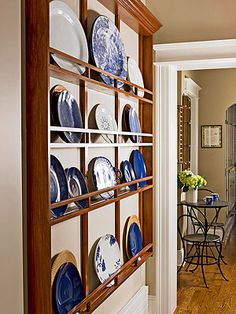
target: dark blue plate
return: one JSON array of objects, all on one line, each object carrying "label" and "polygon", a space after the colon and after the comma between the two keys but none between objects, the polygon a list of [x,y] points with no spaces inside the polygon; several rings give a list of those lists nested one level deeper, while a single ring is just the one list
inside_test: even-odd
[{"label": "dark blue plate", "polygon": [[51,168],[50,170],[50,190],[51,200],[51,204],[54,203],[59,200],[59,195],[60,197],[59,190],[59,184],[55,173]]},{"label": "dark blue plate", "polygon": [[[115,25],[108,17],[104,16],[99,16],[95,21],[93,25],[91,34],[90,43],[90,50],[92,59],[94,63],[97,67],[102,69],[123,79],[127,79],[127,60],[124,45],[122,41],[121,36],[119,31]],[[114,86],[114,79],[110,77],[103,74],[100,74],[101,77],[106,84]],[[123,86],[123,82],[118,82],[118,86],[119,88]]]},{"label": "dark blue plate", "polygon": [[[123,177],[125,182],[129,182],[134,180],[136,179],[135,174],[133,168],[131,164],[128,160],[126,160],[121,163],[121,169]],[[131,190],[135,190],[135,185],[130,185],[129,187]]]},{"label": "dark blue plate", "polygon": [[[129,126],[130,132],[138,133],[142,133],[141,132],[140,122],[136,111],[133,107],[130,107],[129,114]],[[131,135],[130,138],[132,142],[140,142],[140,136],[135,136]]]},{"label": "dark blue plate", "polygon": [[[83,128],[83,123],[80,108],[76,100],[73,95],[66,90],[63,86],[57,84],[51,91],[52,94],[51,101],[52,102],[51,107],[53,117],[52,121],[54,125],[58,125],[62,127],[79,128]],[[64,132],[62,139],[68,141],[72,143],[79,143],[81,140],[82,134],[80,133],[68,132]],[[59,135],[61,136],[61,132]]]},{"label": "dark blue plate", "polygon": [[[143,156],[139,150],[134,150],[131,154],[131,163],[132,165],[137,179],[145,178],[147,175],[145,162]],[[147,185],[147,182],[145,181],[141,182],[139,184],[140,187],[143,187]]]},{"label": "dark blue plate", "polygon": [[[74,197],[89,193],[88,192],[88,188],[84,177],[82,173],[79,169],[75,167],[70,167],[72,168],[66,169],[66,173],[68,182],[69,193],[70,197]],[[81,200],[74,203],[80,208],[85,208],[86,206],[86,202],[85,200]]]},{"label": "dark blue plate", "polygon": [[[59,185],[59,192],[56,201],[62,201],[68,199],[68,187],[66,175],[64,170],[59,160],[53,155],[51,155],[51,169],[52,171],[56,176],[57,181]],[[54,209],[52,209],[52,211],[55,217],[57,217],[62,216],[65,212],[67,208],[67,204]],[[54,183],[51,184],[51,180],[50,180],[51,200],[55,197],[54,194]]]},{"label": "dark blue plate", "polygon": [[73,307],[81,302],[84,298],[83,287],[81,280],[80,275],[77,269],[73,264],[68,262],[62,265],[58,271],[55,280],[55,303],[58,314],[67,314]]},{"label": "dark blue plate", "polygon": [[132,256],[134,256],[140,252],[143,248],[142,238],[141,233],[139,226],[135,223],[132,223],[129,229],[128,238],[128,246],[130,250]]}]

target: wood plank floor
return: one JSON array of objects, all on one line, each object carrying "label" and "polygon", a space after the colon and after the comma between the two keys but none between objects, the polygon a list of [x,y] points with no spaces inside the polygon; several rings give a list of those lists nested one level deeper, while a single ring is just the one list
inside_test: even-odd
[{"label": "wood plank floor", "polygon": [[184,271],[186,270],[181,270],[178,276],[178,306],[174,314],[236,314],[236,224],[233,228],[231,235],[224,250],[223,254],[228,265],[222,265],[222,269],[224,273],[229,280],[229,282],[224,281],[220,274],[216,265],[206,267],[205,271],[209,289],[205,288],[200,270],[193,273]]}]

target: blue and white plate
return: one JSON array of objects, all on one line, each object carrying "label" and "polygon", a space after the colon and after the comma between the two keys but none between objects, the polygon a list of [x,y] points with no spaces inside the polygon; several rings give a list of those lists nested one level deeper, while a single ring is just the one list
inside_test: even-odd
[{"label": "blue and white plate", "polygon": [[[98,190],[110,187],[117,185],[117,180],[116,171],[109,160],[105,157],[99,157],[95,158],[90,162],[89,167],[89,178],[94,187],[95,190]],[[114,195],[114,191],[108,191],[110,192],[101,193],[100,196],[105,199],[109,199],[113,197]]]},{"label": "blue and white plate", "polygon": [[[119,246],[116,239],[113,235],[107,234],[105,236],[101,237],[96,247],[95,252],[94,260],[95,270],[100,281],[102,283],[118,270],[119,270],[123,263],[121,259],[121,256]],[[111,282],[108,286],[112,286],[115,282]]]},{"label": "blue and white plate", "polygon": [[[51,96],[51,102],[52,121],[54,125],[58,125],[62,127],[79,128],[83,128],[83,123],[80,108],[76,100],[72,94],[61,85],[57,85],[51,89],[52,98]],[[64,136],[63,140],[66,140],[72,143],[79,143],[81,140],[82,134],[80,133],[68,132],[64,132]]]},{"label": "blue and white plate", "polygon": [[[129,111],[129,126],[130,132],[137,133],[141,133],[141,131],[140,122],[136,111],[132,106]],[[130,136],[130,139],[134,142],[140,142],[140,136]]]},{"label": "blue and white plate", "polygon": [[[145,178],[147,175],[146,167],[145,162],[143,156],[139,150],[135,150],[133,151],[132,151],[130,159],[131,163],[133,166],[134,171],[137,179]],[[143,187],[147,185],[147,182],[145,181],[139,183],[140,187]]]},{"label": "blue and white plate", "polygon": [[[131,164],[128,160],[126,160],[121,163],[121,171],[123,175],[124,181],[127,182],[134,181],[136,179],[135,174],[133,168]],[[135,186],[134,185],[130,185],[129,187],[131,190],[135,190]]]},{"label": "blue and white plate", "polygon": [[[75,167],[70,167],[72,168],[66,169],[66,173],[68,182],[69,193],[70,197],[76,197],[88,193],[88,188],[84,177],[82,173],[79,169]],[[74,203],[79,207],[77,208],[85,208],[86,206],[86,202],[85,200],[81,200]]]},{"label": "blue and white plate", "polygon": [[143,248],[142,238],[140,229],[138,224],[134,222],[135,223],[132,223],[129,229],[128,236],[128,246],[132,256],[134,256],[140,252]]},{"label": "blue and white plate", "polygon": [[[52,200],[55,200],[56,202],[61,201],[68,199],[68,187],[66,175],[64,170],[59,160],[53,155],[51,155],[50,177],[50,185],[51,199],[51,203],[53,203]],[[66,205],[56,208],[52,209],[52,210],[54,217],[58,217],[63,215],[67,209],[67,205]],[[59,187],[59,192],[58,190]]]},{"label": "blue and white plate", "polygon": [[55,280],[55,301],[58,314],[67,314],[73,307],[81,302],[84,298],[83,287],[79,272],[75,265],[69,262],[62,265],[58,271]]},{"label": "blue and white plate", "polygon": [[[97,67],[110,73],[120,77],[125,80],[127,76],[127,60],[124,45],[122,41],[121,36],[119,31],[115,25],[108,17],[104,16],[99,16],[95,21],[92,29],[90,42],[92,59]],[[103,74],[100,74],[101,77],[106,84],[114,86],[114,79],[111,78]],[[123,83],[119,81],[118,86],[119,88],[123,86]]]}]

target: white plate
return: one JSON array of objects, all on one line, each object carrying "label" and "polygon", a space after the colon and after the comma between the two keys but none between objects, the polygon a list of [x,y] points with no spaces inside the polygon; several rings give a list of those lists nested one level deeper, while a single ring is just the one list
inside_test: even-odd
[{"label": "white plate", "polygon": [[[144,88],[144,83],[142,74],[138,66],[138,65],[134,59],[130,57],[128,57],[128,80],[134,84],[138,85],[139,86]],[[144,91],[138,90],[138,96],[143,97],[144,95]],[[134,88],[131,89],[134,91]]]},{"label": "white plate", "polygon": [[[87,40],[82,26],[78,18],[71,8],[63,2],[55,0],[55,1],[50,2],[50,46],[67,54],[86,62],[88,62],[88,49]],[[70,71],[76,72],[80,74],[84,73],[85,67],[76,64],[68,61],[58,56],[54,55],[53,54],[53,58],[58,65],[63,68]]]},{"label": "white plate", "polygon": [[[117,124],[113,116],[109,110],[102,104],[98,104],[96,108],[95,114],[95,118],[98,129],[100,130],[117,131]],[[114,139],[114,135],[102,134],[102,136],[106,142],[111,143],[113,143]]]},{"label": "white plate", "polygon": [[[94,256],[95,270],[100,281],[102,283],[118,270],[119,270],[123,263],[121,259],[121,256],[119,246],[114,236],[109,234],[104,235],[106,236],[101,237],[96,247]],[[115,283],[113,281],[107,286],[111,286]]]}]

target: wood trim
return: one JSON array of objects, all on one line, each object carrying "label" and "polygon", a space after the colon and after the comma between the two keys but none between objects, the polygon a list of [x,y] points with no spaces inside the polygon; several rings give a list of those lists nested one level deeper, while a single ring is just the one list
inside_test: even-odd
[{"label": "wood trim", "polygon": [[26,34],[26,104],[26,126],[27,132],[26,136],[27,180],[27,257],[28,279],[28,312],[36,314],[50,314],[52,309],[51,300],[51,228],[49,222],[50,217],[49,182],[49,171],[48,162],[49,158],[48,143],[48,67],[49,61],[48,52],[49,30],[49,10],[48,1],[42,0],[37,1],[25,0]]},{"label": "wood trim", "polygon": [[158,20],[144,4],[139,0],[97,0],[101,3],[113,13],[116,14],[118,10],[121,20],[134,30],[140,34],[148,36],[153,34],[159,30],[162,25]]}]

